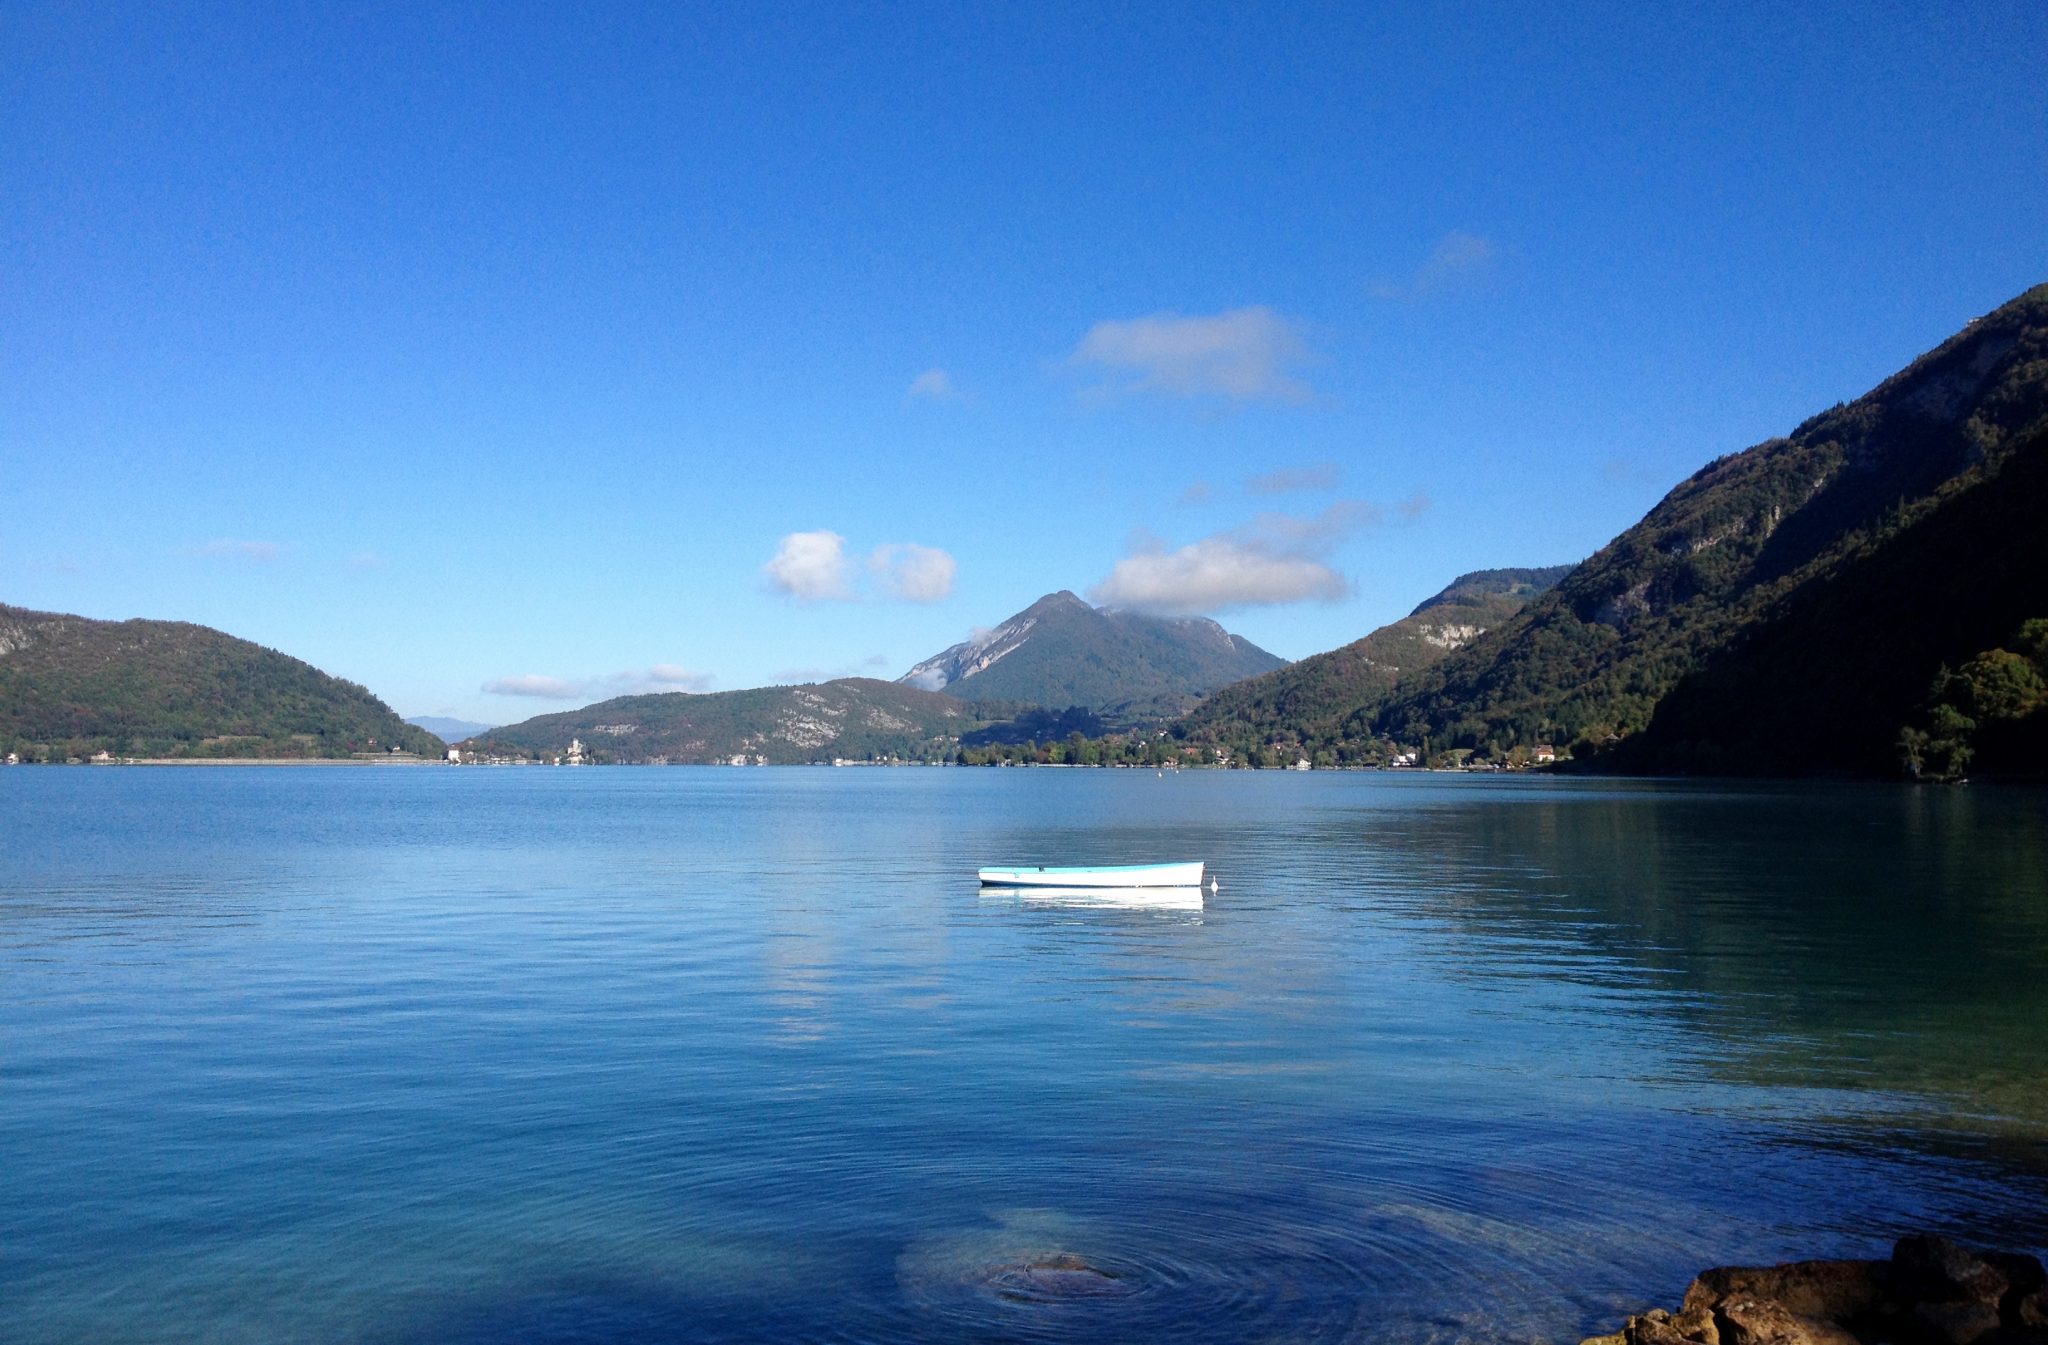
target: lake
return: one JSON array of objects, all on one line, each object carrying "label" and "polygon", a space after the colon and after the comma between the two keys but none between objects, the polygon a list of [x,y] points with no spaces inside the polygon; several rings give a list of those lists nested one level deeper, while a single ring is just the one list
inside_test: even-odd
[{"label": "lake", "polygon": [[[1650,783],[1379,774],[920,769],[0,769],[0,1337],[12,1342],[1292,1341],[1569,1341],[1678,1295],[1707,1264],[1884,1252],[1909,1229],[2035,1252],[2048,1246],[2048,795],[2018,790]],[[979,864],[1129,862],[1205,858],[1223,885],[1192,907],[1082,906],[979,891]]]}]

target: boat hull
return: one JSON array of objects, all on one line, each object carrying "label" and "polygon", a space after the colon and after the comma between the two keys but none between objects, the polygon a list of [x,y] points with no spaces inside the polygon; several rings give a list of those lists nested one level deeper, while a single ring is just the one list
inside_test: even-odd
[{"label": "boat hull", "polygon": [[1198,912],[1205,910],[1205,891],[1199,886],[1086,888],[1067,886],[1020,886],[984,885],[980,890],[982,900],[1013,900],[1035,907],[1058,907],[1098,909],[1152,910]]},{"label": "boat hull", "polygon": [[979,880],[985,886],[1084,888],[1089,889],[1124,888],[1199,887],[1203,880],[1204,862],[1078,867],[1035,866],[979,869]]}]

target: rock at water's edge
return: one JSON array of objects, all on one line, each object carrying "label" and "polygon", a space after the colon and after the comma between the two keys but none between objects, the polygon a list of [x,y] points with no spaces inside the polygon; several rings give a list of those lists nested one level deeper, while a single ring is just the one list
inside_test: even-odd
[{"label": "rock at water's edge", "polygon": [[1589,1345],[2048,1345],[2048,1272],[2033,1255],[1971,1251],[1947,1239],[1925,1234],[1901,1238],[1887,1261],[1818,1260],[1763,1267],[1720,1267],[1704,1272],[1690,1285],[1677,1315],[1658,1309],[1629,1318],[1620,1332],[1586,1340]]},{"label": "rock at water's edge", "polygon": [[1684,1308],[1709,1308],[1731,1294],[1778,1302],[1794,1315],[1835,1322],[1845,1322],[1884,1311],[1889,1298],[1889,1270],[1883,1262],[1843,1260],[1813,1260],[1768,1267],[1720,1267],[1703,1272],[1687,1291]]}]

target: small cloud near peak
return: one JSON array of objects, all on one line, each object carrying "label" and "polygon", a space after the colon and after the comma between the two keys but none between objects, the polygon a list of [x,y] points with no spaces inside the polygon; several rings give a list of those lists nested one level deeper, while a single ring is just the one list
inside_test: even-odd
[{"label": "small cloud near peak", "polygon": [[879,545],[869,557],[868,568],[888,596],[913,603],[933,603],[950,596],[957,569],[956,559],[946,551],[913,543]]},{"label": "small cloud near peak", "polygon": [[1300,515],[1274,510],[1262,511],[1243,526],[1173,549],[1142,531],[1132,534],[1126,555],[1088,596],[1098,604],[1168,615],[1210,614],[1237,607],[1340,601],[1351,593],[1351,583],[1328,562],[1331,554],[1345,539],[1393,520],[1411,521],[1429,508],[1427,497],[1419,495],[1388,508],[1363,499],[1338,500],[1314,514]]},{"label": "small cloud near peak", "polygon": [[1108,577],[1090,592],[1091,600],[1103,606],[1131,609],[1165,615],[1190,615],[1211,613],[1234,607],[1285,604],[1310,600],[1335,601],[1348,595],[1349,583],[1329,565],[1308,556],[1283,554],[1265,546],[1218,535],[1173,550],[1139,554],[1119,560]]}]

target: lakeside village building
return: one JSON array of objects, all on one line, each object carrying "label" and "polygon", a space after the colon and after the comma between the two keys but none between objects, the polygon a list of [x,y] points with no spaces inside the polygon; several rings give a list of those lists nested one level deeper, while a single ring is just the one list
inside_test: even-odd
[{"label": "lakeside village building", "polygon": [[[508,766],[533,764],[529,759],[487,754],[473,749],[467,752],[458,747],[449,747],[446,754],[446,763],[453,765],[481,765]],[[540,764],[579,766],[589,763],[589,752],[579,738],[573,738],[566,755],[553,758],[551,763],[543,757]]]}]

